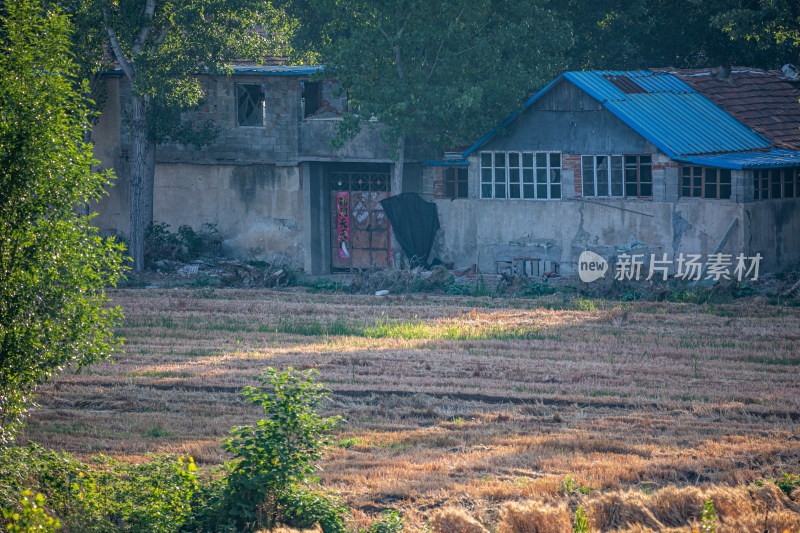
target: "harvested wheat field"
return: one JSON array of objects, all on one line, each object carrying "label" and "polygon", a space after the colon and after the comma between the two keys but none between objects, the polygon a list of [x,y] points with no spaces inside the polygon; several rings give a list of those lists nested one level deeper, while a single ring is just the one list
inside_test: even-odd
[{"label": "harvested wheat field", "polygon": [[323,488],[337,492],[352,509],[355,528],[385,509],[398,509],[412,531],[427,527],[442,532],[571,532],[578,513],[587,520],[591,531],[701,531],[704,503],[713,499],[718,531],[799,531],[798,490],[788,496],[772,481],[800,471],[800,308],[773,306],[752,298],[725,305],[593,302],[560,295],[525,300],[413,295],[377,297],[342,294],[217,289],[213,290],[120,290],[111,295],[127,316],[119,334],[126,339],[125,352],[78,375],[64,375],[41,391],[39,408],[32,416],[24,438],[85,457],[99,452],[129,461],[143,461],[151,451],[190,454],[202,465],[225,460],[219,444],[231,427],[257,421],[259,410],[236,394],[266,367],[316,368],[332,393],[326,414],[340,414],[344,419],[320,474]]}]

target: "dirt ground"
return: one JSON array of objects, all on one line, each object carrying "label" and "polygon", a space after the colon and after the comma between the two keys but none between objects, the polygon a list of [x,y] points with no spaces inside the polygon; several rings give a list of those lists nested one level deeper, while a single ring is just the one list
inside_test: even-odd
[{"label": "dirt ground", "polygon": [[384,509],[398,509],[412,530],[420,530],[433,518],[451,525],[474,519],[490,529],[503,516],[503,524],[536,520],[559,525],[581,505],[596,530],[643,531],[698,527],[704,501],[714,499],[726,532],[800,527],[800,507],[769,481],[800,471],[800,308],[768,304],[764,297],[742,298],[730,304],[622,303],[558,294],[529,299],[462,296],[315,294],[301,288],[274,290],[199,289],[119,289],[111,295],[127,316],[118,334],[126,339],[125,352],[80,374],[65,375],[44,387],[23,438],[85,457],[99,453],[138,462],[154,451],[190,455],[203,465],[226,459],[219,445],[231,427],[257,421],[258,408],[244,404],[237,393],[266,367],[316,368],[331,394],[325,413],[344,417],[320,474],[322,488],[338,493],[353,510],[353,525],[366,524]]}]

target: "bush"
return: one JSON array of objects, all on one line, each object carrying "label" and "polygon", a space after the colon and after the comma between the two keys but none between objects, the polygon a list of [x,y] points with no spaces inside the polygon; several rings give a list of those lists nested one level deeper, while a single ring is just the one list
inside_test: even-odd
[{"label": "bush", "polygon": [[189,225],[181,225],[176,233],[171,233],[169,224],[158,222],[151,222],[145,230],[145,248],[144,252],[145,264],[151,269],[158,260],[172,260],[189,261],[205,255],[216,255],[219,251],[220,244],[216,236],[218,232],[216,224],[205,223],[201,226],[200,231],[196,233]]},{"label": "bush", "polygon": [[245,387],[242,392],[247,401],[261,405],[268,416],[255,425],[234,428],[223,447],[236,458],[227,479],[226,493],[219,513],[226,518],[225,525],[234,525],[239,531],[274,525],[283,513],[283,506],[288,501],[296,501],[288,497],[296,485],[308,482],[328,442],[325,435],[336,423],[337,418],[322,418],[315,411],[328,393],[314,381],[315,370],[297,372],[290,368],[285,372],[279,372],[271,367],[260,378],[262,387]]},{"label": "bush", "polygon": [[382,518],[374,523],[367,529],[365,533],[401,533],[404,529],[404,524],[405,519],[399,516],[398,512],[393,510],[384,510],[382,513]]},{"label": "bush", "polygon": [[91,217],[79,215],[77,207],[99,199],[110,180],[110,174],[93,172],[92,148],[82,140],[89,123],[86,100],[71,84],[76,71],[68,52],[68,18],[44,11],[35,0],[4,2],[0,15],[0,136],[0,314],[0,444],[9,442],[22,424],[24,412],[33,400],[36,387],[66,368],[78,370],[108,356],[117,344],[112,335],[121,315],[118,308],[108,308],[104,288],[115,284],[122,272],[122,245],[111,239],[103,240],[91,224]]},{"label": "bush", "polygon": [[60,522],[47,515],[42,508],[44,504],[44,496],[40,494],[33,495],[32,491],[24,491],[21,505],[22,509],[19,513],[8,509],[2,509],[3,517],[8,521],[7,530],[10,533],[54,533],[60,526]]},{"label": "bush", "polygon": [[0,463],[3,467],[0,476],[0,506],[24,513],[24,503],[18,504],[20,497],[24,498],[25,488],[32,488],[46,496],[50,508],[67,530],[86,532],[170,532],[179,530],[193,516],[193,509],[202,508],[196,497],[201,483],[209,484],[197,476],[197,470],[192,460],[166,455],[153,456],[149,462],[141,464],[121,463],[103,456],[94,458],[91,465],[81,463],[68,454],[47,451],[36,444],[25,448],[7,448],[0,451]]}]

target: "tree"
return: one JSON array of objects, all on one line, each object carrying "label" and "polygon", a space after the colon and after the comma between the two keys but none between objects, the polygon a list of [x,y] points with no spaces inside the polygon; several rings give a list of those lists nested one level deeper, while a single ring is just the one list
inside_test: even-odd
[{"label": "tree", "polygon": [[[763,38],[760,46],[754,41],[733,37],[741,33],[749,34],[751,26],[744,20],[755,12],[744,7],[754,3],[750,0],[609,0],[590,2],[578,0],[554,0],[552,7],[563,17],[571,22],[576,36],[575,46],[568,52],[570,69],[628,70],[657,67],[697,68],[733,64],[774,68],[787,55],[773,42],[766,46]],[[788,4],[789,0],[763,0],[774,8],[779,1]]]},{"label": "tree", "polygon": [[120,244],[100,239],[89,217],[78,215],[78,206],[99,198],[111,175],[93,172],[92,148],[83,141],[85,129],[89,127],[85,85],[82,92],[74,89],[72,77],[77,71],[68,54],[68,20],[62,15],[44,11],[36,0],[6,2],[0,12],[0,442],[7,443],[20,425],[37,386],[66,368],[80,369],[108,355],[118,342],[112,333],[120,318],[120,310],[109,307],[104,288],[115,283],[123,270]]},{"label": "tree", "polygon": [[759,0],[746,2],[733,9],[722,10],[712,19],[712,23],[723,31],[735,42],[752,44],[775,58],[774,64],[767,66],[774,68],[786,62],[800,63],[800,4],[795,0]]},{"label": "tree", "polygon": [[157,144],[168,139],[199,144],[213,137],[213,131],[204,124],[197,131],[179,120],[180,112],[199,105],[204,94],[197,73],[219,74],[227,71],[225,63],[238,59],[258,60],[267,52],[269,42],[257,31],[267,20],[270,13],[268,0],[122,0],[111,2],[104,0],[92,0],[83,3],[76,13],[81,15],[84,28],[102,27],[104,32],[107,48],[120,67],[131,87],[126,113],[131,140],[130,195],[130,229],[129,242],[134,272],[143,269],[144,230],[152,220],[152,187]]},{"label": "tree", "polygon": [[336,78],[347,91],[352,111],[340,124],[340,139],[351,138],[370,117],[376,117],[396,161],[391,190],[401,192],[406,139],[417,138],[437,148],[452,147],[472,141],[517,108],[530,92],[543,86],[564,63],[561,52],[572,44],[569,26],[557,20],[541,1],[511,0],[442,0],[434,2],[426,0],[289,0],[275,3],[303,29],[289,36],[295,50],[304,51],[315,46],[326,66],[326,75]]}]

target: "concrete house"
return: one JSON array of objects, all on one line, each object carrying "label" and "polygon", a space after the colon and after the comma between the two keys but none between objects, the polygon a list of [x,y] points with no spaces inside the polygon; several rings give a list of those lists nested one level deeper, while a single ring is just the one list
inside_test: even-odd
[{"label": "concrete house", "polygon": [[[153,221],[170,224],[172,231],[185,224],[199,230],[203,224],[216,224],[222,243],[221,252],[230,256],[284,263],[318,274],[344,268],[390,267],[390,226],[378,201],[388,196],[393,164],[376,123],[365,125],[360,134],[337,151],[331,148],[335,127],[347,105],[346,95],[339,94],[335,80],[316,81],[313,76],[321,67],[266,66],[234,66],[232,76],[200,76],[206,95],[204,106],[199,112],[186,113],[182,120],[215,123],[220,133],[215,141],[199,149],[178,144],[159,145],[156,154],[153,209]],[[122,75],[106,75],[107,103],[98,125],[93,130],[96,156],[106,168],[113,168],[118,178],[107,197],[94,207],[96,224],[103,234],[129,234],[129,139],[123,118],[129,85]],[[419,190],[423,162],[412,154],[406,159],[404,183],[412,190]]]},{"label": "concrete house", "polygon": [[636,253],[673,263],[683,254],[720,254],[762,256],[761,271],[791,268],[800,262],[800,81],[772,72],[741,70],[715,72],[703,71],[566,72],[528,100],[523,107],[465,151],[427,164],[423,180],[424,196],[436,202],[442,226],[434,250],[441,259],[459,268],[475,266],[480,272],[575,273],[579,255],[586,249],[612,260],[621,253]]}]

